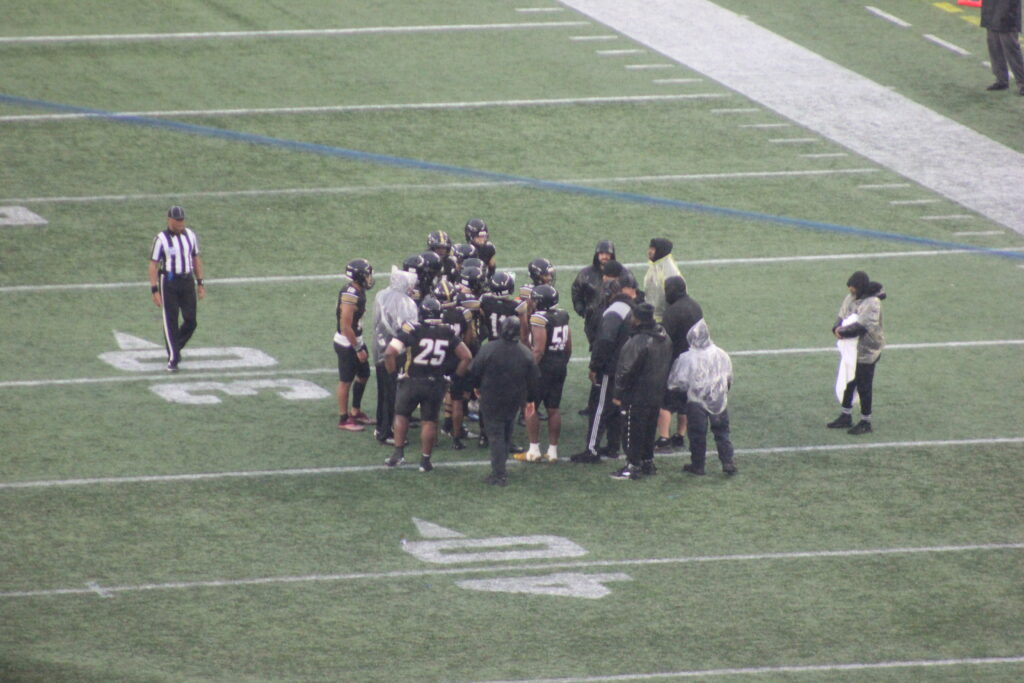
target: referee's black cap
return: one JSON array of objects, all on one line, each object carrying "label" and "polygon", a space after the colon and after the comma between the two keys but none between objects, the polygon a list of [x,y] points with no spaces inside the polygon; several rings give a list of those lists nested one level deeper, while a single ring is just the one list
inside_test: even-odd
[{"label": "referee's black cap", "polygon": [[168,210],[168,217],[175,220],[185,220],[185,211],[181,206],[175,205]]}]

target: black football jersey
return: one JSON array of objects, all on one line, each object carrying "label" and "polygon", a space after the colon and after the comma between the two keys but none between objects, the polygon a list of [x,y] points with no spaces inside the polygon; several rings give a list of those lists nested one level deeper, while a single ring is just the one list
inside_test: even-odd
[{"label": "black football jersey", "polygon": [[492,340],[499,338],[499,333],[501,321],[508,317],[517,318],[519,313],[524,310],[525,303],[510,298],[495,296],[491,294],[484,294],[480,300],[481,327],[480,334],[481,338]]},{"label": "black football jersey", "polygon": [[491,261],[496,255],[496,247],[492,242],[488,241],[481,245],[473,243],[477,250],[477,257],[483,262],[486,269],[486,275],[490,276],[494,274],[495,268],[491,267]]},{"label": "black football jersey", "polygon": [[357,337],[362,335],[361,320],[366,308],[366,297],[365,292],[350,284],[340,290],[338,297],[335,316],[338,335],[341,334],[341,310],[342,304],[352,304],[356,306],[355,313],[352,320],[353,330]]},{"label": "black football jersey", "polygon": [[419,322],[406,322],[395,336],[405,347],[405,358],[400,371],[400,375],[416,378],[440,378],[452,371],[457,364],[455,350],[462,341],[449,326],[444,324],[426,324]]},{"label": "black football jersey", "polygon": [[569,362],[567,346],[570,338],[570,322],[569,315],[566,311],[556,308],[543,311],[535,311],[530,318],[531,327],[543,327],[546,331],[546,346],[541,360],[545,363],[558,363],[565,364]]}]

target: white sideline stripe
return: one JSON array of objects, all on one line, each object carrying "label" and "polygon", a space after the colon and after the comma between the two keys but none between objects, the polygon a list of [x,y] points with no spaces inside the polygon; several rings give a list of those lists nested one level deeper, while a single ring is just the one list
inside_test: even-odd
[{"label": "white sideline stripe", "polygon": [[652,79],[652,83],[659,84],[684,84],[701,82],[705,79],[699,78],[663,78],[659,79]]},{"label": "white sideline stripe", "polygon": [[970,56],[970,52],[958,46],[931,34],[924,34],[924,38],[929,41],[944,48],[954,52],[962,56]]},{"label": "white sideline stripe", "polygon": [[912,26],[910,23],[895,16],[887,13],[877,8],[870,6],[865,6],[865,9],[869,12],[896,25],[904,28],[908,28]]},{"label": "white sideline stripe", "polygon": [[645,673],[556,678],[481,681],[477,683],[592,683],[624,681],[652,680],[670,678],[698,678],[720,676],[728,676],[845,671],[890,669],[895,668],[929,668],[936,667],[1011,664],[1024,662],[1024,655],[1010,657],[990,657],[932,660],[917,660],[874,662],[838,663],[811,665],[791,665],[692,670],[671,672]]},{"label": "white sideline stripe", "polygon": [[582,21],[565,21],[561,22],[527,22],[484,24],[468,24],[375,27],[320,29],[208,32],[68,35],[40,36],[0,36],[0,44],[33,43],[61,43],[133,41],[192,40],[236,38],[297,37],[309,37],[374,34],[496,30],[590,26],[592,22]]},{"label": "white sideline stripe", "polygon": [[992,230],[990,231],[965,231],[953,232],[954,236],[980,236],[1001,235],[1005,234],[1004,231],[998,230]]},{"label": "white sideline stripe", "polygon": [[610,49],[606,50],[595,50],[596,54],[603,56],[627,55],[638,54],[643,54],[647,52],[646,50],[638,49]]},{"label": "white sideline stripe", "polygon": [[783,128],[793,126],[789,123],[759,123],[757,124],[742,124],[738,126],[741,128],[764,129]]},{"label": "white sideline stripe", "polygon": [[[238,471],[182,474],[84,478],[11,482],[0,482],[0,490],[15,490],[143,483],[163,483],[300,476],[335,475],[366,472],[384,472],[393,471],[381,464],[273,470]],[[923,448],[1024,444],[1024,437],[990,437],[975,439],[894,442],[865,442],[827,445],[744,448],[735,448],[735,454],[746,456],[907,448]],[[453,468],[490,466],[490,459],[484,460],[442,462],[435,463],[435,468]],[[681,450],[670,453],[659,453],[658,457],[687,457],[689,453]],[[417,465],[407,465],[396,469],[401,470],[415,470]],[[716,453],[712,448],[708,455]]]},{"label": "white sideline stripe", "polygon": [[[40,380],[13,380],[0,382],[0,388],[24,388],[48,386],[61,386],[148,381],[159,381],[171,379],[167,374],[149,374],[92,378],[56,379]],[[182,374],[176,375],[175,379],[187,378],[191,380],[237,377],[261,377],[330,374],[336,372],[336,368],[292,369],[212,372],[188,372],[186,364]],[[912,350],[946,348],[1024,345],[1024,339],[1018,340],[997,340],[900,344],[888,344],[886,350]],[[765,356],[822,353],[836,353],[835,347],[744,350],[729,352],[733,356]],[[589,357],[576,356],[570,359],[571,362],[589,362]]]},{"label": "white sideline stripe", "polygon": [[625,65],[625,69],[636,70],[659,69],[666,69],[675,68],[679,65],[673,64],[654,63],[650,64],[637,64]]},{"label": "white sideline stripe", "polygon": [[702,556],[583,561],[429,569],[377,572],[326,574],[173,582],[132,585],[100,586],[96,581],[88,582],[84,588],[67,588],[0,592],[0,598],[50,597],[55,596],[108,594],[164,590],[173,590],[322,582],[369,580],[382,580],[502,572],[545,571],[553,569],[579,569],[603,567],[676,565],[704,563],[836,558],[1010,550],[1024,549],[1024,543],[995,543],[955,546],[936,546],[760,553]]},{"label": "white sideline stripe", "polygon": [[189,116],[194,117],[208,117],[286,114],[307,114],[392,111],[399,110],[455,110],[480,108],[545,106],[616,103],[672,101],[721,98],[731,96],[727,93],[693,93],[689,94],[661,94],[626,96],[605,96],[565,98],[478,101],[405,103],[295,107],[146,111],[97,113],[30,114],[0,116],[0,123],[105,119],[121,117],[139,117],[156,118]]},{"label": "white sideline stripe", "polygon": [[790,144],[809,143],[813,143],[821,141],[821,138],[811,137],[805,137],[803,138],[773,138],[768,140],[769,143],[778,144]]},{"label": "white sideline stripe", "polygon": [[[3,204],[132,201],[147,201],[155,199],[190,197],[219,197],[223,198],[242,197],[257,197],[282,195],[352,194],[397,191],[411,191],[456,190],[482,188],[509,187],[524,184],[516,181],[483,181],[471,182],[420,184],[398,184],[309,188],[183,192],[78,196],[22,197],[0,199]],[[791,177],[863,174],[878,173],[878,168],[851,168],[847,169],[818,169],[804,170],[658,175],[563,179],[554,182],[577,184],[615,184],[641,182],[666,182],[744,179],[775,177]]]},{"label": "white sideline stripe", "polygon": [[[868,260],[878,258],[895,258],[977,254],[973,249],[950,249],[896,252],[854,253],[796,256],[762,257],[692,260],[677,262],[681,267],[806,262],[842,260]],[[5,293],[141,288],[147,286],[147,281],[129,282],[0,286],[0,294]],[[316,275],[302,275],[220,278],[206,278],[206,284],[250,284],[334,280],[344,277],[340,274],[320,274]],[[558,265],[556,271],[578,271],[586,265]],[[624,263],[627,268],[647,267],[646,263]],[[1024,251],[1024,247],[1003,247],[1001,251]],[[525,272],[524,266],[501,269],[514,272]]]},{"label": "white sideline stripe", "polygon": [[599,41],[618,40],[618,35],[580,35],[578,36],[570,36],[568,40],[575,41]]},{"label": "white sideline stripe", "polygon": [[924,205],[928,204],[939,203],[944,200],[934,198],[928,199],[902,200],[892,200],[888,203],[891,205]]},{"label": "white sideline stripe", "polygon": [[762,111],[758,108],[725,108],[721,109],[712,109],[710,113],[717,114],[723,114],[746,113],[754,113]]},{"label": "white sideline stripe", "polygon": [[848,156],[848,153],[842,152],[837,152],[833,153],[822,153],[802,154],[798,156],[805,158],[813,159],[820,158],[833,158],[844,157]]},{"label": "white sideline stripe", "polygon": [[974,215],[964,214],[955,214],[951,215],[936,215],[924,216],[918,217],[922,220],[930,220],[934,221],[949,220],[956,220],[973,219]]},{"label": "white sideline stripe", "polygon": [[858,185],[858,189],[893,189],[910,187],[911,183],[883,183],[881,184],[866,184]]},{"label": "white sideline stripe", "polygon": [[564,11],[564,8],[548,7],[536,7],[532,8],[516,8],[515,11],[522,13],[555,13]]}]

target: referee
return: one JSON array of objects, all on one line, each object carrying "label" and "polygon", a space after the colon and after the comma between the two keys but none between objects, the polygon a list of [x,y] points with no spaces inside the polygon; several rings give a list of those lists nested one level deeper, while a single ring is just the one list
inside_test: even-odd
[{"label": "referee", "polygon": [[183,208],[176,205],[169,209],[167,215],[167,229],[155,236],[148,266],[148,271],[153,303],[162,310],[164,336],[168,357],[167,371],[177,372],[182,349],[190,339],[196,328],[197,290],[199,299],[204,298],[203,269],[198,240],[194,231],[185,226],[185,213]]}]

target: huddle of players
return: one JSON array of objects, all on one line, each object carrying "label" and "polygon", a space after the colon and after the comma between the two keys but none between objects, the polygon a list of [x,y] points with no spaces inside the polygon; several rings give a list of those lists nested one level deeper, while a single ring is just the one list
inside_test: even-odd
[{"label": "huddle of players", "polygon": [[[462,425],[474,387],[466,375],[470,360],[484,343],[497,339],[504,319],[519,319],[520,340],[531,348],[542,373],[537,403],[544,403],[549,412],[550,448],[542,457],[536,443],[539,425],[527,423],[531,439],[530,460],[556,460],[560,421],[552,419],[557,416],[571,348],[568,312],[557,308],[559,296],[554,286],[554,268],[547,258],[534,259],[528,266],[530,282],[521,286],[516,294],[514,274],[496,270],[496,252],[485,221],[473,218],[464,227],[466,243],[454,244],[446,231],[434,231],[427,236],[427,251],[405,258],[400,269],[415,275],[415,286],[410,294],[418,309],[418,320],[405,322],[388,343],[383,359],[391,376],[397,371],[398,385],[395,401],[393,425],[378,425],[375,434],[381,442],[394,440],[395,452],[385,461],[390,467],[403,463],[408,423],[417,406],[422,420],[420,470],[431,471],[430,459],[442,404],[446,413],[443,432],[450,435],[456,451],[465,448],[463,440],[472,436]],[[365,290],[372,286],[372,267],[363,259],[356,259],[345,269],[352,283],[339,294],[339,336],[343,320],[342,303],[347,300],[352,304],[353,329],[361,333],[359,320],[365,311]],[[364,383],[370,371],[365,356],[354,358],[356,367],[343,373],[343,358],[339,351],[339,376],[343,384],[348,376]],[[361,412],[357,408],[346,417],[351,423]],[[486,436],[480,435],[480,447],[488,446]],[[357,383],[355,396],[361,398],[361,387]]]}]

